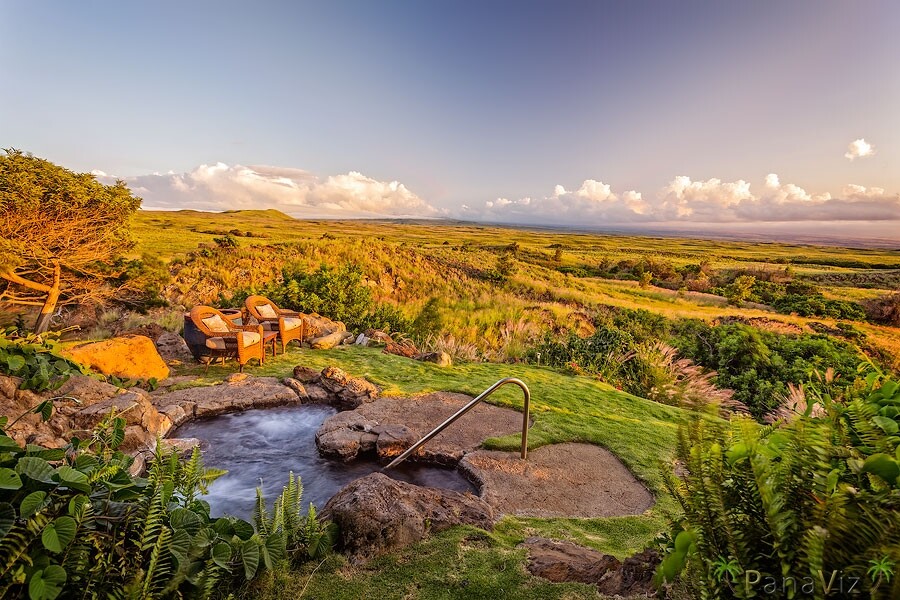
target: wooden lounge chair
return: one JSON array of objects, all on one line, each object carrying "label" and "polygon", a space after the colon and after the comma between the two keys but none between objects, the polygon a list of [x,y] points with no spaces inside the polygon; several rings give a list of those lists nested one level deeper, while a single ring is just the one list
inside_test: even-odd
[{"label": "wooden lounge chair", "polygon": [[284,353],[287,345],[291,340],[297,340],[302,344],[305,325],[303,313],[279,308],[276,304],[264,296],[252,295],[245,300],[245,307],[249,315],[253,317],[263,326],[264,330],[278,332],[278,337],[281,342]]},{"label": "wooden lounge chair", "polygon": [[206,338],[203,356],[207,358],[206,363],[207,370],[210,363],[217,358],[222,358],[223,365],[226,358],[234,357],[238,361],[240,372],[251,359],[257,359],[261,365],[264,360],[264,333],[261,325],[236,325],[225,315],[216,309],[208,306],[200,306],[193,307],[190,313],[191,321]]}]

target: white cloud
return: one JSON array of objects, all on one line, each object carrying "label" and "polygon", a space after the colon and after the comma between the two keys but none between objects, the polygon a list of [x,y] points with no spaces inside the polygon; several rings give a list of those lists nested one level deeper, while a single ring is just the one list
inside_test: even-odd
[{"label": "white cloud", "polygon": [[875,154],[875,150],[874,146],[867,142],[862,137],[852,142],[848,145],[848,149],[844,156],[848,159],[852,161],[857,158],[861,158],[874,155]]},{"label": "white cloud", "polygon": [[730,182],[715,178],[695,180],[688,176],[676,176],[649,201],[638,191],[615,192],[610,185],[591,179],[585,180],[578,190],[570,191],[561,185],[555,186],[552,195],[537,199],[524,198],[519,200],[500,198],[485,203],[482,211],[465,207],[463,216],[495,221],[543,224],[559,224],[592,227],[614,224],[643,223],[713,223],[724,224],[823,221],[879,221],[900,219],[900,194],[887,194],[883,188],[848,185],[837,198],[828,193],[811,193],[794,183],[782,183],[780,177],[775,173],[767,175],[758,190],[744,179]]},{"label": "white cloud", "polygon": [[[315,217],[429,217],[438,216],[442,213],[427,203],[401,183],[394,181],[379,181],[355,171],[327,177],[323,180],[308,171],[287,167],[230,165],[219,162],[211,165],[201,165],[187,173],[156,174],[125,178],[126,183],[142,197],[144,208],[219,210],[275,208],[296,216]],[[94,173],[101,177],[109,177],[101,172]]]},{"label": "white cloud", "polygon": [[641,193],[633,190],[618,194],[613,192],[610,185],[594,179],[586,179],[577,190],[570,191],[561,185],[556,185],[551,195],[537,198],[527,197],[514,200],[501,197],[484,203],[483,209],[479,210],[468,206],[463,206],[460,212],[462,217],[505,222],[516,222],[534,224],[557,224],[591,226],[612,222],[641,220],[650,207],[643,199]]}]

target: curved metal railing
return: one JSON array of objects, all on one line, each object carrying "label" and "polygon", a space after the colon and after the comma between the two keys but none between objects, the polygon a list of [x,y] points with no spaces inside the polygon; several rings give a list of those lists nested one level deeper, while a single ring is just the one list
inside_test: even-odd
[{"label": "curved metal railing", "polygon": [[498,381],[453,414],[383,468],[388,469],[398,465],[414,453],[422,446],[429,441],[503,385],[514,384],[520,387],[524,394],[523,419],[521,442],[521,459],[527,459],[527,435],[529,424],[530,391],[524,382],[516,378],[507,377]]}]

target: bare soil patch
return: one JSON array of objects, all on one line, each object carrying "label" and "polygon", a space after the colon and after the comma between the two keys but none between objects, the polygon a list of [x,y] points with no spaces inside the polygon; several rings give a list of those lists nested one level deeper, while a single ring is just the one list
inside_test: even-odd
[{"label": "bare soil patch", "polygon": [[466,455],[458,466],[481,485],[481,497],[499,513],[542,518],[565,517],[592,518],[641,514],[653,505],[654,497],[609,450],[594,445],[578,443],[565,443],[545,446],[530,452],[527,461],[522,461],[517,453],[479,450]]}]

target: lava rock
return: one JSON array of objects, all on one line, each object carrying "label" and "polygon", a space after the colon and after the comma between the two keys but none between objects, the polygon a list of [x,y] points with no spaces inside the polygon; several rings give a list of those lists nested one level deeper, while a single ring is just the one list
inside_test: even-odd
[{"label": "lava rock", "polygon": [[422,487],[392,479],[380,473],[373,473],[347,485],[328,501],[322,513],[323,518],[332,520],[339,526],[341,546],[354,561],[361,562],[419,541],[431,532],[438,532],[455,525],[466,524],[490,530],[493,525],[493,512],[491,507],[475,496],[447,490]]},{"label": "lava rock", "polygon": [[432,352],[428,353],[422,353],[415,356],[414,358],[419,361],[432,363],[442,367],[448,367],[452,366],[452,359],[450,355],[445,352]]},{"label": "lava rock", "polygon": [[638,595],[651,596],[655,595],[653,576],[661,560],[658,551],[648,549],[621,562],[614,557],[570,542],[550,540],[545,538],[534,537],[526,539],[522,544],[528,551],[528,571],[535,575],[557,583],[566,582],[578,582],[596,585],[600,594],[607,595],[633,597]]}]

